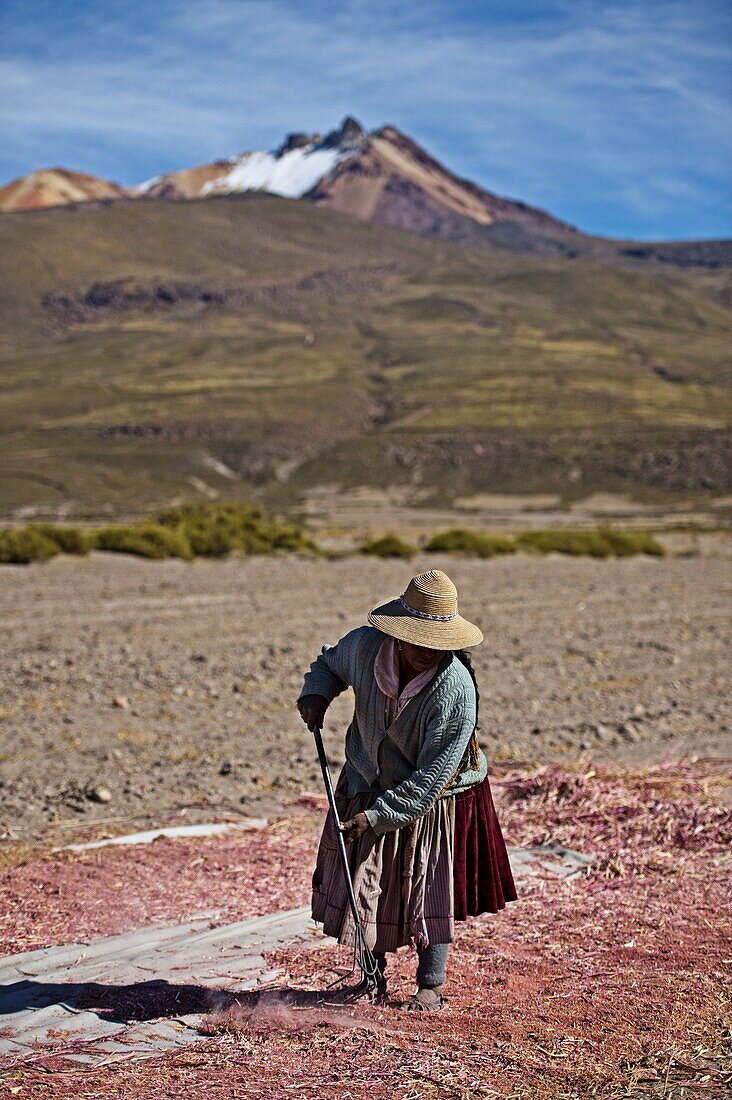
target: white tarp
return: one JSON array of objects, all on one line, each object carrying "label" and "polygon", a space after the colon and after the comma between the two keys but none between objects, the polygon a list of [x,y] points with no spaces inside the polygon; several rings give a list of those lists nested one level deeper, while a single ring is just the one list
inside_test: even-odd
[{"label": "white tarp", "polygon": [[83,843],[69,845],[63,848],[54,849],[54,851],[85,851],[110,846],[148,844],[162,837],[171,838],[189,838],[222,836],[234,831],[248,831],[266,828],[268,822],[268,818],[252,818],[242,822],[230,823],[207,823],[165,827]]}]

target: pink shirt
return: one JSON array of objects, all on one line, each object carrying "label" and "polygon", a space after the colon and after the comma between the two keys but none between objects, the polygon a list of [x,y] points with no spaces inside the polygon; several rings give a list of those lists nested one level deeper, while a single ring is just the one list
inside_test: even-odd
[{"label": "pink shirt", "polygon": [[395,720],[407,702],[417,694],[436,674],[439,664],[439,659],[407,683],[400,695],[399,690],[400,677],[399,660],[399,653],[396,639],[386,636],[378,651],[374,665],[374,674],[378,687],[386,697],[385,727],[388,728]]}]

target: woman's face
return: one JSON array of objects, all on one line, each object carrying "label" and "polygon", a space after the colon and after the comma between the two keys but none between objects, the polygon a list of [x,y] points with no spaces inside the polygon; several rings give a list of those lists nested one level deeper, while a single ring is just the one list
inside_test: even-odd
[{"label": "woman's face", "polygon": [[425,670],[438,661],[442,659],[446,651],[438,650],[421,646],[414,645],[407,642],[400,642],[400,653],[402,657],[410,667],[420,672]]}]

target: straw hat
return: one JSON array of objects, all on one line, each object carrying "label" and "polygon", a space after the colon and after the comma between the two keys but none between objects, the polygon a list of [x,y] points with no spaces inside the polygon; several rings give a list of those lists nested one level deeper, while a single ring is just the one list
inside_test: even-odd
[{"label": "straw hat", "polygon": [[433,570],[416,576],[410,582],[404,594],[374,609],[368,616],[369,623],[394,638],[420,646],[441,650],[455,650],[478,645],[484,640],[480,629],[459,615],[456,586],[443,571]]}]

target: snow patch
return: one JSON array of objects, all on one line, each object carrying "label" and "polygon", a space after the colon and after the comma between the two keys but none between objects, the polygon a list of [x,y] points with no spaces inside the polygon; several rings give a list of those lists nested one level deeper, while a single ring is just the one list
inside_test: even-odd
[{"label": "snow patch", "polygon": [[134,194],[141,195],[148,192],[162,180],[162,175],[157,175],[137,185],[132,189]]},{"label": "snow patch", "polygon": [[324,148],[311,145],[289,151],[277,156],[271,153],[259,152],[246,153],[237,158],[231,171],[227,174],[205,184],[200,191],[201,196],[213,194],[249,191],[264,191],[290,198],[300,198],[310,190],[341,161],[354,154],[352,149]]}]

